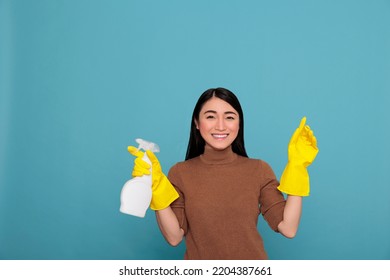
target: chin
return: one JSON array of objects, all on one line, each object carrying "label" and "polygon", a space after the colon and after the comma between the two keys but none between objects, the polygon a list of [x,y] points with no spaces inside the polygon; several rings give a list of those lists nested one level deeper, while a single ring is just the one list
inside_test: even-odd
[{"label": "chin", "polygon": [[230,144],[220,145],[222,144],[216,145],[209,145],[209,147],[213,149],[218,151],[222,151],[230,147],[231,146],[231,142]]}]

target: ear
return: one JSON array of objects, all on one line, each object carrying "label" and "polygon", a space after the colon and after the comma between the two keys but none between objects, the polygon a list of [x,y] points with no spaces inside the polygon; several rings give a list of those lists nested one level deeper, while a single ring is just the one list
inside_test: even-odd
[{"label": "ear", "polygon": [[195,119],[194,118],[194,122],[197,129],[199,130],[199,125],[197,120]]}]

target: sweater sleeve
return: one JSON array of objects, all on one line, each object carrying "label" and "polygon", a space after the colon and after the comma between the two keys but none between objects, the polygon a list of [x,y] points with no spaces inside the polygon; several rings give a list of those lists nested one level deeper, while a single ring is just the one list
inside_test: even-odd
[{"label": "sweater sleeve", "polygon": [[261,165],[263,177],[263,181],[260,192],[259,201],[260,206],[260,210],[264,218],[267,222],[272,230],[278,232],[278,227],[279,223],[283,220],[283,214],[285,206],[285,199],[283,195],[277,188],[280,185],[273,171],[269,165],[265,162],[261,161]]},{"label": "sweater sleeve", "polygon": [[175,188],[179,195],[179,198],[177,199],[170,205],[178,220],[180,227],[184,230],[184,234],[186,235],[188,226],[187,225],[187,221],[185,213],[185,203],[184,194],[182,190],[182,181],[180,177],[179,167],[177,164],[172,167],[168,173],[168,178],[169,180]]}]

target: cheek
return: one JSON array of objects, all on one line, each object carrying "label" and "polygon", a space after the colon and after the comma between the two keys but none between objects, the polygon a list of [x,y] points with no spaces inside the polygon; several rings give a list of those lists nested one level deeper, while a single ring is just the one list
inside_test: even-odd
[{"label": "cheek", "polygon": [[208,125],[208,124],[204,122],[200,122],[197,126],[197,127],[201,134],[202,134],[209,131],[210,129],[210,125]]},{"label": "cheek", "polygon": [[231,132],[238,133],[239,129],[239,123],[232,123],[228,125],[228,127]]}]

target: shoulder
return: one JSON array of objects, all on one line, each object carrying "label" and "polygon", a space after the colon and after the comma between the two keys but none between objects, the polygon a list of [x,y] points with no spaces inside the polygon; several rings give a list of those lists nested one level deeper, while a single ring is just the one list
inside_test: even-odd
[{"label": "shoulder", "polygon": [[242,157],[244,156],[239,156],[239,160],[240,164],[241,165],[255,169],[256,171],[260,171],[262,174],[266,176],[269,175],[273,177],[274,175],[273,169],[271,167],[267,162],[261,159],[252,158]]},{"label": "shoulder", "polygon": [[191,159],[179,162],[178,162],[171,167],[170,172],[177,172],[180,170],[191,168],[195,166],[199,165],[200,159],[199,161],[199,157],[196,157]]},{"label": "shoulder", "polygon": [[192,170],[194,167],[198,166],[200,161],[198,156],[195,158],[184,161],[178,162],[171,167],[168,173],[168,177],[171,178],[176,178],[180,176],[183,172],[187,172]]},{"label": "shoulder", "polygon": [[245,164],[261,166],[269,166],[269,164],[265,161],[261,159],[247,157],[241,156],[239,154],[238,159],[239,163],[241,164]]}]

